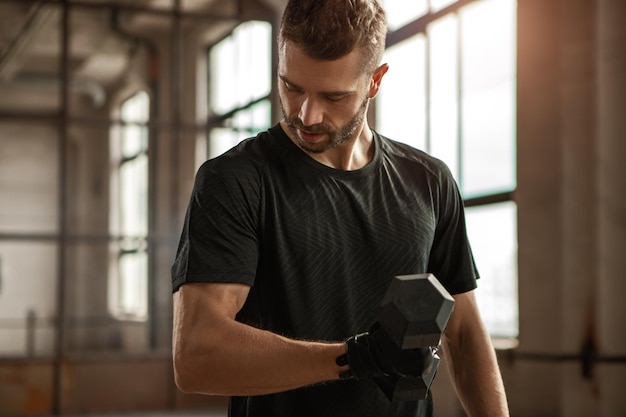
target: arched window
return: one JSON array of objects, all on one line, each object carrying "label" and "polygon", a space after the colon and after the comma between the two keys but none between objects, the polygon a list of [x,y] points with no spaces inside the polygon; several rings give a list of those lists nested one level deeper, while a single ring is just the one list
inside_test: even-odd
[{"label": "arched window", "polygon": [[149,95],[144,92],[139,92],[123,102],[120,108],[120,125],[114,129],[111,139],[112,170],[110,223],[111,227],[111,235],[118,237],[111,246],[111,263],[109,283],[108,304],[110,313],[117,318],[123,319],[146,320],[148,312],[148,259],[147,248],[148,226],[148,129],[146,125],[149,115]]}]

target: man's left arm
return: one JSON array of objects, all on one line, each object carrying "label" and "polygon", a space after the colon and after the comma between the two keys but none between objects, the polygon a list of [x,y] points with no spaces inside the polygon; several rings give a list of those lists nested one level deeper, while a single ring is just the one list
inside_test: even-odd
[{"label": "man's left arm", "polygon": [[465,293],[454,295],[455,305],[442,340],[443,353],[448,371],[459,398],[468,416],[475,417],[481,416],[500,417],[508,417],[509,413],[506,396],[493,345],[480,316],[473,290]]}]

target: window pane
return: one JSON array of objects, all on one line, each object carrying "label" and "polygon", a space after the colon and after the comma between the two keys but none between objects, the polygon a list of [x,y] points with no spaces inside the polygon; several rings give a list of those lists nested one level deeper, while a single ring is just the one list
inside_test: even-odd
[{"label": "window pane", "polygon": [[255,135],[259,132],[269,128],[271,121],[271,102],[268,100],[263,100],[248,108],[235,113],[231,118],[226,121],[227,128],[215,128],[211,130],[209,145],[209,159],[221,154],[232,148],[242,140]]},{"label": "window pane", "polygon": [[147,235],[148,224],[147,217],[148,209],[147,205],[148,193],[148,159],[146,155],[142,155],[132,160],[124,163],[120,168],[120,208],[121,234],[128,236],[143,236]]},{"label": "window pane", "polygon": [[121,130],[121,156],[124,158],[131,158],[147,149],[147,128],[136,125],[126,125]]},{"label": "window pane", "polygon": [[427,30],[430,43],[430,64],[429,68],[430,74],[430,154],[443,160],[450,168],[456,179],[458,179],[458,67],[457,50],[458,46],[457,31],[457,16],[451,15],[440,19],[430,24]]},{"label": "window pane", "polygon": [[512,82],[492,87],[479,92],[468,94],[463,97],[463,155],[462,192],[464,197],[483,195],[492,192],[507,191],[515,188],[515,182],[514,103],[512,97]]},{"label": "window pane", "polygon": [[217,114],[222,114],[269,94],[271,87],[271,25],[266,22],[251,21],[242,24],[236,28],[232,35],[226,38],[212,47],[210,53],[210,101],[212,111]]},{"label": "window pane", "polygon": [[[239,97],[238,106],[246,105],[249,102],[270,94],[271,84],[271,25],[266,22],[251,21],[241,24],[235,31],[233,35],[238,48],[237,70],[238,74],[237,80]],[[222,71],[229,70],[222,67]]]},{"label": "window pane", "polygon": [[237,106],[237,90],[235,56],[235,43],[232,37],[228,37],[212,47],[210,53],[210,100],[212,109],[216,114],[224,113]]},{"label": "window pane", "polygon": [[245,110],[240,111],[235,114],[232,119],[232,126],[248,132],[248,135],[254,135],[258,132],[266,129],[269,127],[271,116],[271,104],[269,100],[264,100],[252,106]]},{"label": "window pane", "polygon": [[460,10],[463,75],[463,85],[464,91],[472,91],[508,80],[515,74],[516,33],[516,2],[512,0],[484,0],[466,6]]},{"label": "window pane", "polygon": [[515,0],[486,0],[469,5],[461,9],[462,47],[462,86],[463,174],[463,196],[467,196],[515,189],[515,177]]},{"label": "window pane", "polygon": [[147,256],[145,252],[122,254],[119,260],[119,279],[116,310],[117,315],[125,315],[132,316],[139,319],[145,319],[147,315]]},{"label": "window pane", "polygon": [[[143,151],[147,150],[147,129],[145,126],[133,125],[125,125],[121,130],[122,135],[121,152],[123,158],[127,158],[132,157]],[[121,119],[125,122],[129,122],[144,123],[148,121],[149,117],[149,98],[146,92],[139,92],[122,104],[121,111]]]},{"label": "window pane", "polygon": [[454,3],[458,0],[430,0],[431,6],[431,11],[434,12],[442,9]]},{"label": "window pane", "polygon": [[393,31],[422,16],[428,12],[428,4],[427,0],[414,0],[408,1],[388,0],[384,0],[383,5],[387,14],[388,24],[389,30]]},{"label": "window pane", "polygon": [[242,140],[249,136],[246,132],[238,131],[226,128],[216,128],[211,130],[209,145],[209,158],[215,157],[227,151],[236,145]]},{"label": "window pane", "polygon": [[468,234],[472,247],[479,272],[481,276],[476,293],[479,307],[486,326],[490,334],[495,337],[514,338],[518,336],[518,328],[517,251],[516,206],[514,201],[483,206],[467,207],[466,212]]},{"label": "window pane", "polygon": [[147,122],[149,118],[149,98],[147,92],[140,91],[124,102],[121,107],[121,117],[124,121],[133,122]]},{"label": "window pane", "polygon": [[380,91],[376,98],[376,114],[377,120],[376,127],[379,132],[395,140],[401,141],[420,149],[426,150],[426,80],[425,59],[426,43],[424,35],[418,34],[386,50],[384,60],[390,67],[385,77]]}]

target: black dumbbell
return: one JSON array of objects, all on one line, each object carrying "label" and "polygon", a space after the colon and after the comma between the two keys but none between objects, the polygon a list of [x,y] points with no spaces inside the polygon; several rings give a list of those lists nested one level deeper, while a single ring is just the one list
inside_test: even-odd
[{"label": "black dumbbell", "polygon": [[379,377],[374,380],[391,402],[425,399],[438,368],[439,358],[437,351],[440,341],[454,307],[454,299],[445,289],[433,274],[414,274],[394,277],[385,295],[378,314],[378,322],[381,327],[400,349],[420,349],[420,354],[424,367],[422,374],[416,377]]}]

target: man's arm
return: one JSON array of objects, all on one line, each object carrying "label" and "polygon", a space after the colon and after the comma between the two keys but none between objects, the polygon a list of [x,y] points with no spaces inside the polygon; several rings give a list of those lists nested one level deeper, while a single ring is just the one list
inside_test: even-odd
[{"label": "man's arm", "polygon": [[345,371],[347,366],[339,367],[334,360],[346,351],[345,343],[325,343],[294,340],[235,321],[235,316],[244,304],[249,291],[249,286],[237,284],[184,284],[173,296],[173,359],[176,384],[181,391],[217,395],[260,395],[283,391],[339,378],[340,372]]},{"label": "man's arm", "polygon": [[455,295],[455,307],[442,340],[443,353],[447,364],[447,368],[460,400],[466,412],[472,417],[482,416],[499,417],[509,416],[506,396],[494,349],[489,336],[480,317],[473,291]]}]

